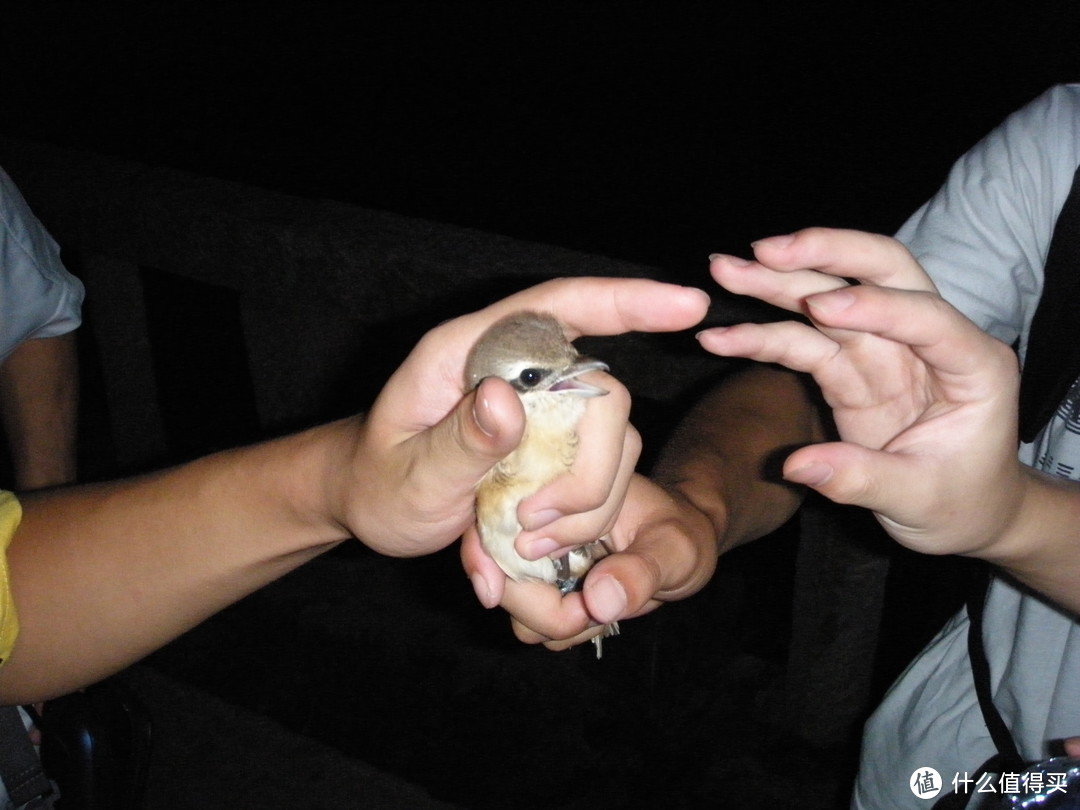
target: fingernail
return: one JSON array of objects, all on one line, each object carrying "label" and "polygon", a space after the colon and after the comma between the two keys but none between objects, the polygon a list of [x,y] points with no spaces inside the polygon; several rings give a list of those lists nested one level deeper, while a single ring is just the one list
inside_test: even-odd
[{"label": "fingernail", "polygon": [[718,326],[714,327],[710,327],[699,331],[695,334],[694,338],[700,341],[703,335],[710,334],[718,335],[730,330],[730,327],[724,326]]},{"label": "fingernail", "polygon": [[473,403],[472,414],[477,425],[484,434],[490,437],[495,437],[498,432],[498,425],[491,411],[490,404],[486,397],[482,396],[478,391]]},{"label": "fingernail", "polygon": [[711,254],[710,260],[722,259],[731,265],[738,267],[745,267],[751,265],[753,262],[738,256],[726,254]]},{"label": "fingernail", "polygon": [[478,599],[485,608],[492,608],[496,607],[498,603],[494,596],[494,591],[484,577],[478,572],[470,574],[470,581]]},{"label": "fingernail", "polygon": [[768,237],[751,242],[751,246],[756,249],[762,246],[779,249],[785,248],[792,244],[795,238],[794,234],[787,234]]},{"label": "fingernail", "polygon": [[542,537],[533,539],[523,543],[523,554],[526,558],[535,560],[544,557],[561,548],[561,544],[550,538]]},{"label": "fingernail", "polygon": [[563,517],[563,513],[556,509],[542,509],[522,517],[522,526],[525,530],[532,531],[538,530],[546,526]]},{"label": "fingernail", "polygon": [[692,290],[697,297],[708,307],[711,303],[711,296],[702,289],[694,287],[686,287],[686,289]]},{"label": "fingernail", "polygon": [[784,474],[785,479],[792,482],[809,486],[819,486],[829,480],[834,472],[832,467],[822,462],[814,461]]},{"label": "fingernail", "polygon": [[615,621],[621,617],[627,608],[627,596],[620,582],[612,576],[606,575],[594,580],[586,578],[585,590],[589,593],[586,600],[593,618],[602,623],[609,623]]},{"label": "fingernail", "polygon": [[809,307],[823,313],[834,313],[842,311],[850,307],[855,301],[855,296],[849,291],[843,289],[807,297],[806,302]]}]

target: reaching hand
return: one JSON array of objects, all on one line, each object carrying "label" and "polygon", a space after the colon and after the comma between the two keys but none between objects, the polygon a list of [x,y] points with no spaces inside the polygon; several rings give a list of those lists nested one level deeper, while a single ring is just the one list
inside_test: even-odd
[{"label": "reaching hand", "polygon": [[942,299],[921,267],[900,243],[884,237],[847,231],[812,229],[793,235],[756,242],[754,262],[715,256],[711,269],[718,282],[733,292],[749,294],[809,317],[810,323],[747,324],[702,332],[699,340],[708,351],[778,364],[813,375],[833,413],[841,441],[814,445],[793,452],[783,467],[787,480],[808,485],[836,501],[861,505],[874,511],[893,538],[916,551],[996,556],[1001,550],[992,548],[1015,522],[1025,494],[1025,472],[1017,460],[1016,405],[1019,377],[1016,357],[1008,347],[985,334]]}]

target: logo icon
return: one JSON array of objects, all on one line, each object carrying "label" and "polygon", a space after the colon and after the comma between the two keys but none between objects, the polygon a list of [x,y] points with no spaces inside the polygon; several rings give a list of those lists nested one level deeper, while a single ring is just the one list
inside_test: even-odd
[{"label": "logo icon", "polygon": [[915,796],[922,799],[930,799],[936,797],[942,789],[942,780],[938,771],[929,767],[919,767],[911,776],[909,780],[909,787]]}]

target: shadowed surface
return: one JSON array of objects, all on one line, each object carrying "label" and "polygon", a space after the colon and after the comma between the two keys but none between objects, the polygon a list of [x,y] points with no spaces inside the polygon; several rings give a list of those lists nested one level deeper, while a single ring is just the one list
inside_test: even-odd
[{"label": "shadowed surface", "polygon": [[[1006,115],[1054,82],[1078,79],[1074,4],[1000,10],[939,3],[865,4],[853,11],[823,3],[461,2],[80,4],[11,2],[0,27],[2,134],[138,162],[115,170],[78,158],[54,174],[33,152],[20,152],[28,197],[65,246],[133,264],[133,298],[111,297],[89,323],[84,465],[88,477],[197,454],[363,406],[424,328],[546,272],[638,272],[707,285],[705,256],[718,250],[745,254],[750,239],[815,223],[891,231],[936,188],[953,159]],[[851,749],[807,744],[844,705],[865,699],[843,689],[822,695],[820,683],[843,682],[845,657],[789,670],[797,539],[791,526],[779,538],[726,556],[712,585],[695,598],[626,624],[598,663],[589,648],[556,655],[516,643],[501,612],[479,609],[452,550],[420,561],[384,560],[356,546],[341,548],[222,613],[126,674],[157,720],[147,807],[672,807],[830,807],[844,806]],[[629,380],[649,460],[674,419],[716,370],[675,339],[622,343],[614,373]],[[949,573],[902,555],[902,582],[890,591],[886,625],[903,636],[880,655],[878,692],[947,611]],[[114,422],[125,401],[103,403],[102,376],[154,387],[158,424],[136,407],[123,421],[149,454],[116,460],[113,448],[130,439]],[[146,303],[149,358],[108,355],[98,370],[94,350],[130,303]],[[848,558],[830,555],[816,570],[822,587],[801,592],[796,624],[824,601],[862,607],[835,577]],[[164,166],[317,200],[328,198],[367,208],[298,207],[294,200],[170,174]],[[825,622],[793,644],[803,663],[836,644],[844,629]],[[119,199],[142,182],[151,189],[106,227],[110,193]],[[309,215],[324,235],[314,264],[302,225]],[[179,245],[193,245],[183,278],[165,265]],[[309,295],[301,281],[309,271],[331,292]],[[198,252],[205,232],[233,249]],[[745,306],[717,295],[721,314]],[[252,287],[264,320],[252,324]],[[603,342],[586,350],[612,360]]]}]

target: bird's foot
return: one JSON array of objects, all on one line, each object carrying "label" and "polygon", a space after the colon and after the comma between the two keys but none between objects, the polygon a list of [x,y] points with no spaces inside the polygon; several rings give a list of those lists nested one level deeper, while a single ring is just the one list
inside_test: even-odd
[{"label": "bird's foot", "polygon": [[620,630],[618,622],[613,622],[604,626],[601,633],[591,639],[596,651],[596,657],[598,660],[602,658],[603,650],[603,639],[615,636],[620,635]]}]

